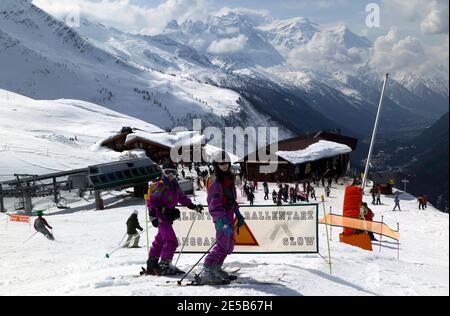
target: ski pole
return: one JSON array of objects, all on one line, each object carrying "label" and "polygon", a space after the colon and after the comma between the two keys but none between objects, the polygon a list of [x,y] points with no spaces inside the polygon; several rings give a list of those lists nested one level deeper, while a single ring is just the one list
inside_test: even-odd
[{"label": "ski pole", "polygon": [[182,254],[187,243],[192,230],[195,223],[197,219],[197,213],[195,213],[195,216],[192,223],[190,228],[186,237],[186,241],[183,243],[182,248],[180,252],[176,261],[175,265],[176,267]]},{"label": "ski pole", "polygon": [[[185,274],[181,280],[177,281],[178,285],[182,285],[182,283],[186,278],[195,268],[207,254],[209,254],[212,249],[220,242],[225,235],[225,233],[223,233],[223,235],[213,243],[213,245],[208,249],[191,269]],[[234,234],[234,230],[239,226],[237,224],[236,226],[234,226],[233,232]]]},{"label": "ski pole", "polygon": [[[115,249],[111,252],[106,254],[105,257],[109,259],[111,256],[111,255],[115,253],[123,248],[121,245],[120,247],[119,247]],[[151,228],[149,227],[145,230],[144,230],[132,238],[130,239],[130,243],[136,239],[136,238],[140,236],[146,232]]]},{"label": "ski pole", "polygon": [[[146,225],[148,228],[149,222],[149,214],[147,201],[148,201],[150,197],[149,191],[148,194],[144,196],[145,205],[146,219]],[[148,232],[147,230],[146,239],[147,253],[149,253],[150,246],[149,245],[149,237]],[[150,189],[149,190],[150,192]]]},{"label": "ski pole", "polygon": [[39,233],[37,232],[35,232],[35,233],[31,235],[28,239],[27,239],[22,243],[24,244],[30,240],[37,234]]},{"label": "ski pole", "polygon": [[328,253],[329,257],[328,264],[329,262],[330,275],[332,275],[332,269],[331,256],[331,252],[329,236],[328,229],[328,223],[327,216],[325,208],[325,199],[323,195],[321,197],[325,222],[326,233],[328,246]]},{"label": "ski pole", "polygon": [[119,243],[118,246],[122,245],[122,243],[127,235],[127,233],[125,233],[125,234]]}]

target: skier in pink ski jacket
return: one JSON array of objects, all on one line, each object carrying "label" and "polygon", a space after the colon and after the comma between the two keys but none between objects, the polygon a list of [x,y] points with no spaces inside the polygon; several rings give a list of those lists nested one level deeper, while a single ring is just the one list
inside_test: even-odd
[{"label": "skier in pink ski jacket", "polygon": [[149,254],[149,258],[147,264],[147,273],[151,275],[174,275],[184,273],[172,264],[174,254],[178,246],[178,241],[173,226],[174,221],[180,218],[180,211],[175,207],[180,204],[200,213],[203,209],[201,205],[194,205],[192,201],[186,196],[178,184],[174,170],[169,169],[155,185],[148,201],[148,208],[153,226],[158,227],[158,233],[153,243]]}]

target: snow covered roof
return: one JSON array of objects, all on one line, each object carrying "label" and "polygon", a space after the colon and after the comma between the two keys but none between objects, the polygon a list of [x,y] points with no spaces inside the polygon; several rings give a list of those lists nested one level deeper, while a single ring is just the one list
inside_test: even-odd
[{"label": "snow covered roof", "polygon": [[[217,152],[223,150],[218,147],[210,144],[206,144],[203,149],[204,149],[204,151],[209,160],[211,160],[211,157]],[[236,165],[237,163],[240,159],[239,157],[228,152],[227,152],[230,157],[232,165]]]},{"label": "snow covered roof", "polygon": [[151,142],[156,143],[169,148],[172,148],[176,146],[188,146],[192,145],[201,144],[204,138],[204,136],[195,131],[188,131],[173,133],[149,133],[141,131],[135,131],[134,133],[127,135],[125,143],[131,142],[137,138],[145,139]]},{"label": "snow covered roof", "polygon": [[321,140],[313,144],[302,150],[292,151],[278,151],[276,155],[288,161],[293,164],[301,164],[313,161],[315,161],[336,156],[351,153],[352,149],[347,145],[329,141]]}]

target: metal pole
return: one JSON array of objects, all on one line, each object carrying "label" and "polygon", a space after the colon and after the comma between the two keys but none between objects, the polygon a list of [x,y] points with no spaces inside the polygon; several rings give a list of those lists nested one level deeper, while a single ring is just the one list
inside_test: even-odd
[{"label": "metal pole", "polygon": [[382,235],[383,231],[384,221],[384,216],[382,216],[382,222],[380,234],[380,253],[382,250],[382,243],[383,233]]},{"label": "metal pole", "polygon": [[328,221],[325,206],[325,199],[323,195],[322,194],[322,199],[323,211],[324,215],[326,232],[328,248],[328,254],[329,258],[328,261],[329,265],[330,275],[332,275],[332,271],[331,254],[330,241],[329,237],[328,228]]},{"label": "metal pole", "polygon": [[389,77],[389,73],[387,73],[385,77],[385,78],[382,91],[377,114],[374,127],[371,141],[368,156],[366,163],[364,174],[364,176],[362,186],[363,193],[364,195],[364,190],[365,188],[368,175],[371,158],[373,151],[375,143],[378,128],[383,102],[385,91]]},{"label": "metal pole", "polygon": [[3,192],[2,185],[0,182],[0,212],[5,212],[4,202],[3,197],[4,199],[3,195]]},{"label": "metal pole", "polygon": [[53,178],[53,187],[54,201],[57,206],[59,202],[58,200],[58,196],[57,189],[56,178]]},{"label": "metal pole", "polygon": [[195,223],[197,219],[197,213],[195,213],[195,216],[192,223],[190,228],[186,237],[186,241],[182,244],[182,248],[180,252],[176,261],[175,265],[176,267],[182,254],[186,245],[187,244],[192,230]]},{"label": "metal pole", "polygon": [[[400,260],[400,241],[398,238],[397,242],[398,252],[398,260]],[[400,225],[401,224],[397,223],[397,231],[400,232]]]},{"label": "metal pole", "polygon": [[36,232],[33,234],[22,243],[25,244],[26,243],[39,233],[40,232]]},{"label": "metal pole", "polygon": [[[332,241],[332,230],[333,226],[331,224],[330,226],[330,241]],[[330,205],[330,213],[329,213],[331,216],[332,212],[332,208]]]},{"label": "metal pole", "polygon": [[[148,209],[147,202],[149,198],[149,194],[148,194],[144,196],[145,209],[146,215],[146,227],[149,227],[149,214]],[[146,233],[146,238],[147,254],[149,254],[150,250],[149,242],[149,238],[148,229]],[[149,193],[149,190],[148,191]]]}]

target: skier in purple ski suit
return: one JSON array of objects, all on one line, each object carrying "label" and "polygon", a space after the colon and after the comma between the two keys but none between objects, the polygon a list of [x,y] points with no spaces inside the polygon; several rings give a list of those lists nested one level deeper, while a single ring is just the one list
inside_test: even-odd
[{"label": "skier in purple ski suit", "polygon": [[184,273],[173,265],[172,261],[175,252],[178,246],[178,241],[172,225],[174,221],[180,218],[180,211],[175,207],[180,204],[200,213],[203,209],[201,205],[194,205],[192,201],[186,196],[180,187],[172,170],[168,169],[164,174],[161,179],[156,183],[153,191],[148,201],[148,207],[152,224],[158,228],[158,233],[153,243],[149,254],[149,258],[147,264],[147,273],[151,275],[174,275]]},{"label": "skier in purple ski suit", "polygon": [[246,222],[239,210],[239,206],[236,199],[236,195],[235,178],[231,171],[230,157],[223,151],[215,154],[213,159],[214,169],[214,174],[211,178],[208,185],[208,195],[207,199],[209,212],[215,224],[217,244],[208,255],[205,260],[202,272],[196,278],[197,283],[204,285],[210,285],[223,284],[236,279],[236,277],[230,275],[221,268],[227,256],[233,252],[235,244],[234,235],[234,218],[236,214],[238,221],[238,227],[242,227]]}]

